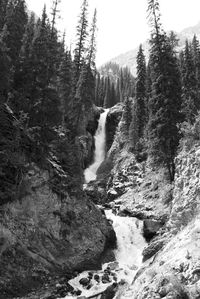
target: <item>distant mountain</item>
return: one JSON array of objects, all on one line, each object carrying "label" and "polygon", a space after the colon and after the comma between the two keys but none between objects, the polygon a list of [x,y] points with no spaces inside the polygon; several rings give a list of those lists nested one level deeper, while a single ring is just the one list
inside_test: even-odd
[{"label": "distant mountain", "polygon": [[[138,52],[139,46],[138,44],[138,47],[125,53],[123,53],[116,57],[110,60],[110,62],[114,62],[118,64],[119,64],[120,67],[124,67],[128,66],[134,76],[136,75],[136,57]],[[176,33],[179,40],[179,47],[180,49],[184,46],[186,38],[187,39],[191,41],[195,33],[197,37],[200,41],[200,21],[198,24],[192,27],[189,27],[183,30],[179,33]],[[148,40],[143,43],[142,43],[144,51],[144,53],[147,59],[148,59],[148,55],[149,45]]]}]

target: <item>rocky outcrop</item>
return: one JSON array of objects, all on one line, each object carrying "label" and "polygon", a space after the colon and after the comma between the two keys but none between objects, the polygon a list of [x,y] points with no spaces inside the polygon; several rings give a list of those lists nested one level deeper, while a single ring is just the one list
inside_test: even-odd
[{"label": "rocky outcrop", "polygon": [[83,111],[82,116],[80,123],[81,123],[81,127],[79,131],[79,135],[77,138],[77,142],[79,146],[81,156],[82,166],[83,169],[87,168],[90,163],[92,162],[94,150],[94,136],[98,126],[98,120],[100,116],[100,115],[104,110],[100,107],[92,106],[92,108],[88,111]]},{"label": "rocky outcrop", "polygon": [[111,108],[110,108],[109,112],[107,116],[106,127],[106,139],[107,150],[108,152],[113,143],[115,135],[116,130],[120,120],[121,120],[123,109],[123,104],[121,103],[119,103]]},{"label": "rocky outcrop", "polygon": [[140,299],[153,298],[170,298],[174,299],[183,298],[200,298],[200,231],[200,215],[199,186],[200,170],[199,166],[200,160],[200,146],[197,144],[190,149],[183,148],[175,160],[176,170],[174,185],[171,200],[166,202],[170,208],[169,219],[164,228],[160,229],[157,235],[144,250],[143,254],[145,262],[137,274],[132,285],[125,292],[127,298],[136,298]]},{"label": "rocky outcrop", "polygon": [[179,231],[181,227],[184,227],[198,215],[200,215],[200,171],[199,167],[200,163],[200,148],[198,144],[188,151],[183,149],[175,160],[176,168],[175,184],[174,187],[173,196],[172,209],[170,219],[168,226],[169,226],[170,230]]},{"label": "rocky outcrop", "polygon": [[84,190],[87,196],[93,203],[98,204],[104,204],[107,200],[107,196],[104,185],[101,185],[101,181],[96,181],[88,183]]},{"label": "rocky outcrop", "polygon": [[0,211],[0,298],[8,298],[25,293],[30,288],[34,288],[47,277],[55,274],[64,273],[70,273],[75,270],[79,270],[97,268],[100,266],[101,260],[106,249],[113,246],[115,242],[115,235],[109,223],[99,210],[81,193],[76,193],[76,197],[67,193],[63,196],[60,196],[52,191],[51,180],[52,169],[44,170],[39,169],[35,164],[31,164],[23,183],[24,189],[24,195],[18,200],[2,205]]}]

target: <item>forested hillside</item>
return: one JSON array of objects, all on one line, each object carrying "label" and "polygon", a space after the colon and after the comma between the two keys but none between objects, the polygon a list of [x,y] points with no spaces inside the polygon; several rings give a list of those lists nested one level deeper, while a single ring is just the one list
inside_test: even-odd
[{"label": "forested hillside", "polygon": [[104,106],[105,108],[109,108],[120,102],[124,102],[125,98],[133,97],[135,94],[135,79],[130,72],[129,67],[120,68],[118,64],[114,63],[108,63],[99,69],[96,80],[95,97],[95,101],[96,105],[100,106]]},{"label": "forested hillside", "polygon": [[115,234],[110,224],[96,207],[88,200],[83,192],[83,170],[92,159],[94,143],[93,139],[101,109],[94,107],[96,71],[95,64],[96,42],[96,9],[92,20],[88,21],[88,2],[84,0],[82,4],[77,26],[75,51],[71,52],[65,43],[65,33],[58,32],[56,25],[59,14],[59,0],[52,1],[52,10],[49,19],[45,5],[39,18],[27,11],[26,2],[22,0],[2,0],[0,4],[0,185],[0,290],[0,298],[4,299],[22,295],[48,281],[47,277],[59,275],[64,272],[70,275],[77,269],[98,268],[106,250],[115,245]]},{"label": "forested hillside", "polygon": [[[71,177],[75,176],[77,184],[77,176],[81,177],[81,163],[75,139],[80,133],[82,116],[85,110],[90,111],[94,101],[95,79],[95,56],[96,10],[90,26],[87,19],[87,1],[83,3],[77,28],[76,45],[73,57],[65,44],[65,33],[61,39],[56,27],[59,1],[52,1],[52,17],[48,18],[45,6],[40,18],[36,18],[34,13],[28,14],[25,1],[1,1],[1,25],[0,29],[1,73],[0,78],[1,111],[8,111],[1,120],[1,133],[3,142],[1,165],[1,179],[4,183],[1,187],[1,201],[12,200],[12,192],[20,187],[26,167],[26,159],[32,159],[41,163],[48,157],[56,152],[57,157]],[[17,120],[15,125],[19,132],[11,142],[9,135],[10,134],[8,125],[9,119],[6,119],[8,112]],[[60,150],[64,146],[77,157],[72,161],[68,161],[67,154],[63,160]],[[22,131],[33,145],[26,151],[25,147],[20,147],[22,140]],[[17,173],[8,180],[9,167],[11,173],[14,168]],[[21,159],[21,153],[25,152],[26,158]],[[73,174],[69,169],[73,164]],[[8,132],[5,136],[5,126],[7,127]],[[19,148],[20,153],[16,155]],[[18,149],[14,152],[14,147]],[[35,153],[36,149],[40,152]]]}]

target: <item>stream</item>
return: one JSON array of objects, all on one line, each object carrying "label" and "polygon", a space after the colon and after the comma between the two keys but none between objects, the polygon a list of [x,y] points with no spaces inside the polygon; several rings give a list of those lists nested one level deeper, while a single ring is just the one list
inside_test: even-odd
[{"label": "stream", "polygon": [[[93,271],[88,270],[83,272],[73,279],[68,282],[75,290],[81,290],[81,297],[92,298],[101,298],[101,294],[110,286],[114,283],[122,285],[131,285],[136,273],[142,265],[142,252],[147,243],[146,242],[142,234],[143,226],[143,222],[135,218],[131,217],[123,217],[115,215],[111,210],[105,210],[106,217],[111,220],[117,237],[117,248],[114,252],[115,256],[115,262],[106,263],[102,265],[102,270],[97,271],[91,270]],[[66,296],[65,299],[76,298],[71,296]]]},{"label": "stream", "polygon": [[[115,261],[108,263],[102,265],[102,269],[98,271],[90,270],[83,272],[68,282],[75,290],[79,290],[81,294],[79,298],[93,298],[100,299],[103,292],[109,288],[109,286],[124,285],[130,285],[134,279],[135,275],[142,264],[142,251],[147,244],[143,236],[143,222],[133,217],[122,217],[114,214],[112,210],[105,210],[105,215],[112,223],[117,239],[117,247],[114,251]],[[100,116],[97,130],[94,137],[95,143],[94,162],[84,171],[85,181],[86,184],[96,179],[97,169],[104,160],[106,154],[105,150],[106,144],[106,120],[109,109],[106,109]],[[77,298],[73,296],[66,296],[64,299]]]}]

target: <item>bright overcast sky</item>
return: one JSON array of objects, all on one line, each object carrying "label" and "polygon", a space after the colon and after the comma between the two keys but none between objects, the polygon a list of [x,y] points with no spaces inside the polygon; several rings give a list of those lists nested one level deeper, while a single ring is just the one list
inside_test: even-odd
[{"label": "bright overcast sky", "polygon": [[[146,18],[147,0],[88,0],[89,4],[89,18],[91,19],[95,6],[97,9],[98,26],[97,45],[97,66],[120,54],[135,48],[149,37],[149,29]],[[160,6],[162,18],[161,20],[165,30],[171,30],[180,31],[187,27],[195,25],[200,21],[200,0],[160,0]],[[61,18],[58,25],[61,29],[66,29],[66,39],[68,45],[74,42],[77,22],[82,0],[61,0],[60,8],[61,12]],[[40,16],[43,5],[46,3],[48,11],[51,6],[52,0],[27,0],[28,9],[36,12],[36,14]]]}]

